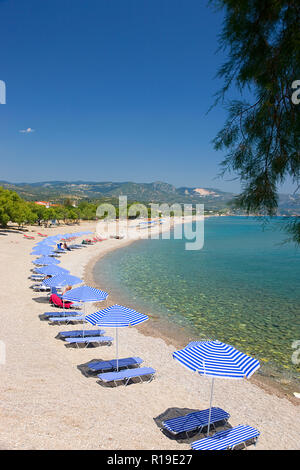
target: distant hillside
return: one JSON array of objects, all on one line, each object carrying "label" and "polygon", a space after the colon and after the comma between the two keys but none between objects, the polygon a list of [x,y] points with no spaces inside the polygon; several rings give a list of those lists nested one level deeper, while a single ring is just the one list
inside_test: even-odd
[{"label": "distant hillside", "polygon": [[[228,203],[233,200],[235,194],[230,192],[225,192],[215,188],[199,187],[181,187],[177,188],[170,184],[162,182],[145,183],[123,182],[95,182],[75,181],[71,182],[63,181],[49,181],[27,184],[29,183],[20,183],[14,184],[4,181],[0,181],[0,185],[8,189],[14,190],[27,200],[44,200],[54,202],[62,202],[65,198],[70,198],[74,200],[113,200],[117,198],[121,195],[126,195],[129,201],[138,201],[148,203],[152,202],[161,203],[179,203],[192,204],[201,203],[205,204],[205,209],[218,211],[229,207]],[[280,195],[279,212],[283,214],[300,214],[300,196]]]},{"label": "distant hillside", "polygon": [[300,194],[292,195],[281,194],[279,198],[279,211],[281,214],[290,215],[300,215]]},{"label": "distant hillside", "polygon": [[92,182],[76,181],[72,182],[60,181],[42,182],[29,184],[27,183],[20,183],[14,184],[4,181],[0,185],[8,189],[14,190],[27,200],[50,200],[53,202],[59,202],[67,198],[72,198],[76,200],[94,200],[106,198],[113,199],[121,195],[126,195],[129,201],[151,202],[164,203],[205,203],[207,209],[216,210],[226,207],[228,202],[234,197],[234,193],[227,193],[211,188],[186,188],[188,187],[177,188],[170,184],[162,182],[145,183],[123,182],[119,183],[113,182]]}]

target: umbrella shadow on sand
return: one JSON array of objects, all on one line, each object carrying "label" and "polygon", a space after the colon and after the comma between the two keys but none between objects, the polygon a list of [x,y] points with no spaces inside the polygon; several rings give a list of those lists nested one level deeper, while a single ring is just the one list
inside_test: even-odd
[{"label": "umbrella shadow on sand", "polygon": [[67,348],[76,349],[82,349],[97,348],[103,346],[98,342],[89,342],[88,344],[84,343],[77,343],[65,344],[66,349]]},{"label": "umbrella shadow on sand", "polygon": [[[106,388],[111,388],[124,387],[124,381],[117,381],[115,384],[113,381],[109,382],[105,382],[101,380],[99,380],[98,379],[97,384],[101,385],[101,387]],[[135,377],[131,378],[130,379],[130,380],[126,382],[126,387],[133,385],[140,386],[138,385],[142,385],[142,382],[148,382],[148,379],[143,377],[141,377],[141,381],[139,378]]]},{"label": "umbrella shadow on sand", "polygon": [[49,299],[47,297],[43,296],[44,297],[33,297],[32,300],[33,300],[37,303],[49,304]]},{"label": "umbrella shadow on sand", "polygon": [[85,377],[93,377],[95,378],[100,372],[93,371],[89,369],[89,365],[96,362],[101,362],[104,360],[102,359],[96,358],[98,359],[93,359],[85,363],[81,364],[78,365],[77,368]]},{"label": "umbrella shadow on sand", "polygon": [[[78,365],[77,368],[85,377],[90,377],[97,378],[97,377],[101,372],[101,370],[95,371],[92,370],[88,367],[93,363],[97,362],[101,362],[104,360],[102,359],[96,358],[98,359],[93,359],[85,363]],[[103,387],[112,388],[121,385],[123,384],[118,382],[116,386],[114,383],[104,383],[104,382],[100,380],[96,382]],[[131,379],[128,383],[128,385],[130,385],[141,381]],[[121,367],[120,369],[121,371],[125,368]],[[134,368],[138,367],[138,365],[136,367],[132,367],[130,368]]]},{"label": "umbrella shadow on sand", "polygon": [[[168,408],[168,409],[153,419],[155,423],[164,435],[170,439],[177,441],[178,443],[189,444],[206,436],[207,429],[205,428],[200,432],[197,430],[188,432],[188,436],[186,433],[181,433],[174,435],[167,430],[163,428],[162,423],[168,419],[177,418],[192,413],[199,411],[199,409],[182,408],[176,407]],[[220,430],[228,429],[232,427],[229,423],[225,424],[227,425],[221,424],[215,428],[214,432],[222,431]]]},{"label": "umbrella shadow on sand", "polygon": [[46,316],[44,315],[46,314],[39,314],[38,316],[41,321],[48,321],[48,318],[50,317]]},{"label": "umbrella shadow on sand", "polygon": [[10,233],[16,233],[25,234],[23,233],[28,231],[27,230],[13,229],[1,229],[0,231],[0,235],[6,235]]},{"label": "umbrella shadow on sand", "polygon": [[[58,322],[60,323],[51,322],[49,318],[47,318],[48,324],[51,327],[56,328],[61,326],[65,326],[67,324],[64,322]],[[68,321],[68,324],[71,325],[80,325],[85,323],[83,321],[79,319],[77,320],[73,319],[72,321]],[[42,320],[45,318],[41,314],[40,319]],[[66,314],[62,314],[61,317],[67,316]]]}]

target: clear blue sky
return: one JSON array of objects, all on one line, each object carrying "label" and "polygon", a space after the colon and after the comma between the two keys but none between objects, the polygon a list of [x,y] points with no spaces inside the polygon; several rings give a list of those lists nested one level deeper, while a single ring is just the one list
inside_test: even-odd
[{"label": "clear blue sky", "polygon": [[[7,105],[0,105],[0,131],[1,179],[16,182],[54,180],[126,181],[147,182],[161,180],[180,186],[212,186],[227,190],[239,191],[239,182],[214,179],[219,171],[218,165],[223,155],[214,151],[211,141],[223,124],[226,113],[219,107],[206,114],[221,83],[214,78],[218,67],[224,60],[222,53],[217,54],[217,36],[221,28],[222,16],[200,0],[0,0],[0,34],[1,54],[0,79],[7,83]],[[19,132],[30,128],[35,132]]]}]

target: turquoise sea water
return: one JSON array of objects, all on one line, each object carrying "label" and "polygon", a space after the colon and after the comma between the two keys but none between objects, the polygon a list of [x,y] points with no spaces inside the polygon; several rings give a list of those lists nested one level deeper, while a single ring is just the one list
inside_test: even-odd
[{"label": "turquoise sea water", "polygon": [[194,338],[213,338],[229,343],[261,360],[265,367],[293,378],[300,377],[300,367],[292,363],[293,342],[300,339],[300,251],[291,243],[281,244],[288,237],[280,228],[282,221],[277,220],[263,230],[261,223],[254,218],[234,217],[218,217],[205,220],[205,241],[203,249],[198,251],[185,251],[185,240],[143,240],[109,254],[95,266],[95,277],[101,278],[101,283],[109,292],[110,286],[123,302],[147,313],[154,313],[168,319],[173,323],[191,329]]}]

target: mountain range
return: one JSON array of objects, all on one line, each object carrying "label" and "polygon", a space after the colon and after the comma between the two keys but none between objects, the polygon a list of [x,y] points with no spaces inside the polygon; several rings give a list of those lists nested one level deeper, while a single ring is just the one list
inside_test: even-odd
[{"label": "mountain range", "polygon": [[[174,185],[163,182],[142,183],[128,182],[97,182],[75,181],[70,182],[64,181],[49,181],[33,183],[12,183],[5,181],[0,181],[0,185],[5,188],[15,191],[26,200],[44,200],[54,202],[62,202],[69,197],[74,201],[85,200],[89,201],[98,200],[112,200],[116,199],[121,195],[126,195],[129,201],[137,201],[147,203],[153,202],[158,203],[167,203],[204,204],[206,210],[218,211],[229,207],[228,205],[234,198],[236,194],[229,192],[225,192],[215,188],[199,187],[175,187]],[[279,200],[279,213],[284,214],[300,214],[300,195],[293,195],[281,194]]]}]

